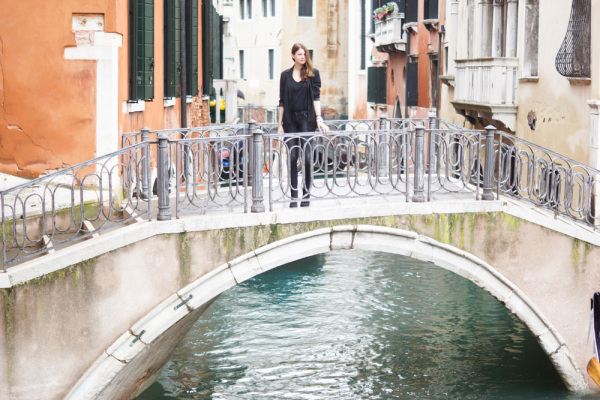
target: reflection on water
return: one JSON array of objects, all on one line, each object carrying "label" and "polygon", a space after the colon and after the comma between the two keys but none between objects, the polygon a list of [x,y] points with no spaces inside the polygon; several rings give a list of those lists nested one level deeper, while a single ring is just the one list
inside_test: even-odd
[{"label": "reflection on water", "polygon": [[338,251],[286,265],[250,280],[222,294],[207,310],[177,349],[156,383],[137,399],[404,399],[408,398],[491,399],[575,399],[580,397],[568,393],[548,359],[528,330],[493,297],[465,279],[427,263],[388,254],[358,251]]}]

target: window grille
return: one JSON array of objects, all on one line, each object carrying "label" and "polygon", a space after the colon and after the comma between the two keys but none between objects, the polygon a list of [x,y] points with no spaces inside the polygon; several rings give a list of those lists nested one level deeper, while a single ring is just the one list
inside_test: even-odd
[{"label": "window grille", "polygon": [[150,100],[154,98],[154,0],[129,0],[129,100],[133,101],[142,100]]},{"label": "window grille", "polygon": [[568,77],[590,77],[590,46],[591,40],[590,36],[591,4],[591,0],[573,0],[570,19],[566,34],[555,60],[556,69],[562,75]]}]

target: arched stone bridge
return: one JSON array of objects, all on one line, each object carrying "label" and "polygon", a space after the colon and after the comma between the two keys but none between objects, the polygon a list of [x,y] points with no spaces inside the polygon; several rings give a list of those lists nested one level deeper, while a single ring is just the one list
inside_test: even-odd
[{"label": "arched stone bridge", "polygon": [[456,199],[424,203],[370,199],[329,206],[322,205],[255,214],[227,214],[137,223],[11,268],[0,276],[2,299],[0,303],[0,392],[10,399],[129,399],[153,383],[181,338],[216,296],[238,283],[273,268],[298,259],[336,249],[361,249],[398,254],[425,260],[456,273],[488,291],[529,327],[571,391],[582,391],[593,385],[584,370],[593,350],[586,340],[589,317],[589,299],[599,283],[600,236],[590,229],[506,198],[486,202]]}]

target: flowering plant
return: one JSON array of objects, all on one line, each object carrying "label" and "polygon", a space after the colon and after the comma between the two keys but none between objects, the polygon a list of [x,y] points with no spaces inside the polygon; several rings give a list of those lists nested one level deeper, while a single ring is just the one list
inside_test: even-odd
[{"label": "flowering plant", "polygon": [[390,14],[399,12],[398,11],[398,7],[396,3],[394,2],[390,2],[385,5],[374,10],[373,13],[373,19],[383,20]]}]

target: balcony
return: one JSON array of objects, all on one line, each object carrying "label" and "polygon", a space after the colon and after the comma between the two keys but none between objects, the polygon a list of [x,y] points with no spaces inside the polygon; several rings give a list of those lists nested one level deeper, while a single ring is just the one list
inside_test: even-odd
[{"label": "balcony", "polygon": [[464,115],[473,122],[477,121],[484,125],[500,123],[514,132],[516,123],[517,105],[516,99],[518,58],[480,58],[482,59],[456,60],[455,87],[455,99],[451,102],[458,113]]},{"label": "balcony", "polygon": [[387,53],[404,52],[406,51],[406,35],[403,29],[404,13],[392,13],[384,20],[379,20],[375,21],[375,45],[378,51]]}]

